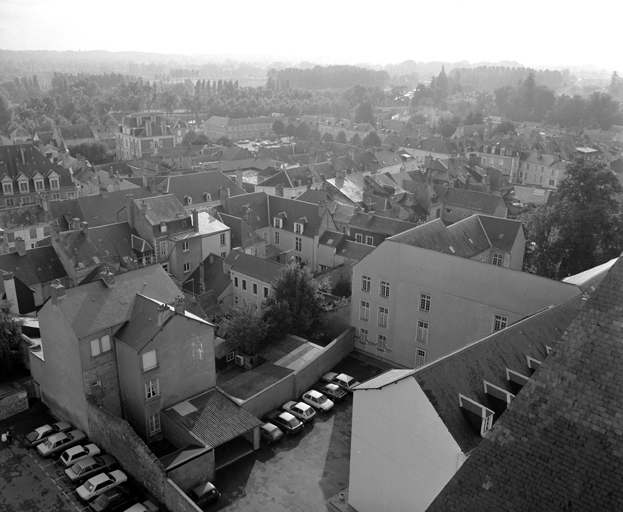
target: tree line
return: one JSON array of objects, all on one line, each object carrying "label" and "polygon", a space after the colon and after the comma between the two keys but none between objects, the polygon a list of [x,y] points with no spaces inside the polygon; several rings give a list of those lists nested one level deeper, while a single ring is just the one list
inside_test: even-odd
[{"label": "tree line", "polygon": [[284,83],[288,82],[291,87],[306,89],[332,89],[336,88],[343,89],[359,85],[375,87],[385,87],[389,82],[389,74],[385,71],[377,71],[356,66],[338,65],[331,66],[316,66],[312,68],[302,69],[289,67],[281,70],[272,69],[268,71],[268,78]]}]

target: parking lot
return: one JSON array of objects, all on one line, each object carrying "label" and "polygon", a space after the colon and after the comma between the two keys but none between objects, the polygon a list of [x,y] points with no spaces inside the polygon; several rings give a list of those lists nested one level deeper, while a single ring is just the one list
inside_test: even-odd
[{"label": "parking lot", "polygon": [[[330,413],[318,414],[313,424],[305,426],[301,433],[286,437],[270,447],[263,442],[260,449],[235,463],[217,472],[217,486],[223,495],[219,502],[206,509],[210,512],[214,510],[253,512],[260,510],[281,511],[318,512],[335,511],[326,501],[348,487],[352,407],[352,395],[349,394],[342,402],[337,404]],[[333,371],[348,373],[362,382],[381,373],[386,369],[350,356],[337,365]]]}]

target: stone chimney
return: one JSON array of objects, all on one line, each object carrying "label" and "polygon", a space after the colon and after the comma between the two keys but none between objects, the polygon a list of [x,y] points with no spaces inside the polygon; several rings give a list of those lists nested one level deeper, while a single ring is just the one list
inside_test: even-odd
[{"label": "stone chimney", "polygon": [[179,296],[175,299],[174,304],[175,312],[179,314],[184,314],[185,311],[184,306],[184,298],[181,296]]},{"label": "stone chimney", "polygon": [[318,213],[320,218],[322,218],[324,216],[327,211],[327,201],[324,199],[322,199],[318,204]]},{"label": "stone chimney", "polygon": [[469,164],[470,166],[474,166],[478,165],[477,158],[477,154],[475,153],[470,153],[469,156]]},{"label": "stone chimney", "polygon": [[21,144],[19,148],[22,162],[22,164],[26,164],[25,152],[23,144],[22,146]]},{"label": "stone chimney", "polygon": [[5,272],[3,275],[4,282],[4,286],[6,297],[10,304],[10,308],[11,312],[15,314],[19,314],[19,307],[14,278],[14,274],[11,272]]},{"label": "stone chimney", "polygon": [[307,190],[311,190],[313,185],[313,179],[311,176],[307,178]]},{"label": "stone chimney", "polygon": [[197,209],[193,209],[192,212],[193,226],[195,233],[199,233],[199,213]]},{"label": "stone chimney", "polygon": [[146,216],[147,214],[147,206],[144,200],[143,199],[140,203],[140,209],[141,215]]},{"label": "stone chimney", "polygon": [[56,241],[60,241],[60,226],[57,219],[56,221],[56,219],[51,222],[50,226],[51,238]]},{"label": "stone chimney", "polygon": [[24,256],[26,253],[26,249],[25,242],[26,241],[19,237],[15,239],[15,249],[19,256]]},{"label": "stone chimney", "polygon": [[169,306],[165,303],[158,305],[157,311],[158,311],[157,325],[162,326],[166,321],[166,320],[172,316],[173,312]]},{"label": "stone chimney", "polygon": [[115,278],[114,273],[111,272],[107,266],[101,273],[102,280],[108,288],[110,288],[114,287],[115,283]]},{"label": "stone chimney", "polygon": [[345,172],[344,170],[340,170],[336,172],[336,176],[335,185],[338,189],[342,189],[344,185],[345,176]]},{"label": "stone chimney", "polygon": [[282,184],[278,184],[275,188],[275,192],[276,196],[280,197],[284,197],[283,186]]},{"label": "stone chimney", "polygon": [[113,183],[113,191],[117,192],[121,190],[120,189],[121,182],[119,178],[115,178],[115,179]]},{"label": "stone chimney", "polygon": [[81,225],[81,229],[84,235],[88,238],[89,238],[89,235],[88,222],[84,221],[82,221]]},{"label": "stone chimney", "polygon": [[50,287],[50,292],[51,300],[53,305],[58,305],[65,297],[65,288],[57,278],[54,283]]},{"label": "stone chimney", "polygon": [[225,213],[229,213],[228,212],[229,188],[221,187],[220,186],[219,191],[220,201],[225,211]]},{"label": "stone chimney", "polygon": [[72,230],[77,231],[79,231],[81,228],[81,222],[79,218],[73,218],[72,221]]}]

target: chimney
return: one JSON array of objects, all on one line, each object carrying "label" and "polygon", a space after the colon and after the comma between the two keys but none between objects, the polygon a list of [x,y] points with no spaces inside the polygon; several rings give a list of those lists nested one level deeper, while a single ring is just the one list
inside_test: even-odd
[{"label": "chimney", "polygon": [[184,298],[181,296],[179,296],[175,299],[174,304],[175,312],[179,314],[184,314],[185,311],[184,306]]},{"label": "chimney", "polygon": [[11,272],[5,272],[3,275],[4,282],[4,286],[6,297],[10,304],[10,308],[11,312],[15,314],[19,314],[19,307],[14,278],[14,274]]},{"label": "chimney", "polygon": [[84,221],[81,224],[81,229],[84,235],[88,238],[89,238],[88,222]]},{"label": "chimney", "polygon": [[108,191],[106,186],[100,186],[100,196],[105,199],[106,198],[108,197]]},{"label": "chimney", "polygon": [[142,200],[140,204],[140,209],[141,215],[146,216],[147,212],[147,206],[144,200]]},{"label": "chimney", "polygon": [[470,153],[469,156],[469,165],[472,166],[476,166],[477,164],[477,154],[475,153]]},{"label": "chimney", "polygon": [[26,161],[24,147],[23,145],[19,145],[21,146],[19,147],[21,156],[22,164],[26,164]]},{"label": "chimney", "polygon": [[60,226],[58,222],[59,221],[55,219],[50,225],[51,234],[51,238],[56,241],[60,241]]},{"label": "chimney", "polygon": [[219,190],[219,196],[220,202],[224,209],[225,213],[229,213],[228,212],[229,188],[224,187],[220,187]]},{"label": "chimney", "polygon": [[172,317],[172,311],[170,307],[165,303],[159,305],[157,309],[158,313],[157,324],[158,326],[162,326],[171,315]]},{"label": "chimney", "polygon": [[318,213],[320,218],[322,218],[325,214],[327,210],[327,201],[324,199],[322,199],[318,204]]},{"label": "chimney", "polygon": [[339,189],[343,188],[344,184],[345,175],[345,171],[343,170],[339,170],[336,174],[335,186]]},{"label": "chimney", "polygon": [[81,228],[80,224],[81,222],[79,218],[73,218],[72,221],[72,229],[75,231],[79,231]]},{"label": "chimney", "polygon": [[111,272],[108,267],[105,267],[103,271],[101,274],[102,280],[108,288],[110,288],[114,287],[115,283],[115,278],[114,273]]},{"label": "chimney", "polygon": [[278,184],[275,188],[275,192],[276,196],[281,197],[283,197],[284,193],[283,190],[283,186],[282,184]]},{"label": "chimney", "polygon": [[192,212],[193,225],[195,233],[199,233],[199,213],[197,209],[193,209]]},{"label": "chimney", "polygon": [[210,265],[214,264],[214,259],[215,257],[213,253],[210,253],[209,258],[209,263]]},{"label": "chimney", "polygon": [[376,211],[372,210],[367,213],[368,217],[368,220],[372,220],[373,216],[374,218],[375,213],[375,212]]},{"label": "chimney", "polygon": [[307,178],[307,190],[311,190],[313,183],[313,179],[311,176]]},{"label": "chimney", "polygon": [[120,191],[120,185],[121,183],[119,178],[115,178],[114,182],[113,183],[113,191],[116,192]]},{"label": "chimney", "polygon": [[50,287],[50,294],[53,305],[58,305],[61,301],[61,300],[65,298],[65,288],[60,282],[57,278],[54,283]]},{"label": "chimney", "polygon": [[15,247],[17,252],[19,256],[23,256],[26,254],[26,250],[25,241],[21,237],[17,237],[15,240]]}]

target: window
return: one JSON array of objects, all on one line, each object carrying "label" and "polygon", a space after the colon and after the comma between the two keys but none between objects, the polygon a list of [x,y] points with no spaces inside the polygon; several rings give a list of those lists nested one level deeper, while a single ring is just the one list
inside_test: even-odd
[{"label": "window", "polygon": [[281,229],[282,229],[283,225],[283,219],[279,218],[280,217],[275,217],[274,220],[274,227]]},{"label": "window", "polygon": [[253,283],[252,286],[252,290],[254,295],[257,295],[258,293],[258,285],[255,283]]},{"label": "window", "polygon": [[61,198],[60,194],[56,193],[55,195],[53,192],[52,196],[52,200],[60,200]]},{"label": "window", "polygon": [[367,321],[369,318],[369,310],[370,306],[369,302],[363,301],[361,301],[360,308],[360,318]]},{"label": "window", "polygon": [[145,382],[145,400],[149,400],[159,395],[159,379],[156,379]]},{"label": "window", "polygon": [[4,183],[3,186],[3,190],[4,194],[13,194],[13,187],[12,183]]},{"label": "window", "polygon": [[155,434],[159,432],[161,428],[160,419],[160,413],[153,414],[155,415],[149,417],[149,434],[150,436]]},{"label": "window", "polygon": [[237,305],[239,304],[239,298],[238,296],[234,296],[234,304]]},{"label": "window", "polygon": [[415,366],[416,368],[422,366],[426,363],[426,351],[418,348],[416,351]]},{"label": "window", "polygon": [[499,253],[493,253],[492,263],[495,265],[499,266],[503,266],[503,255]]},{"label": "window", "polygon": [[5,204],[7,207],[16,205],[15,204],[14,199],[10,198],[9,198],[5,200]]},{"label": "window", "polygon": [[243,290],[247,290],[247,283],[246,279],[242,279],[242,288]]},{"label": "window", "polygon": [[234,360],[235,356],[235,352],[233,350],[226,355],[226,362],[230,362]]},{"label": "window", "polygon": [[220,245],[222,246],[226,245],[226,235],[225,233],[221,233],[220,236]]},{"label": "window", "polygon": [[368,342],[369,338],[368,339],[369,334],[368,330],[363,328],[361,328],[360,331],[360,337],[359,341],[363,344],[365,344]]},{"label": "window", "polygon": [[59,188],[59,184],[58,179],[52,178],[54,179],[50,179],[50,185],[51,189],[57,189]]},{"label": "window", "polygon": [[264,298],[268,298],[269,294],[269,288],[267,287],[263,287],[263,290]]},{"label": "window", "polygon": [[356,234],[355,237],[355,241],[358,243],[363,243],[363,235],[361,234]]},{"label": "window", "polygon": [[20,193],[28,193],[29,191],[29,189],[28,182],[22,181],[19,183]]},{"label": "window", "polygon": [[301,252],[302,250],[302,238],[300,237],[295,237],[295,249],[297,252]]},{"label": "window", "polygon": [[299,223],[295,223],[294,225],[295,229],[295,233],[298,234],[302,234],[303,230],[303,224]]},{"label": "window", "polygon": [[378,325],[382,327],[387,327],[388,325],[388,318],[389,312],[388,308],[382,307],[384,306],[379,306],[378,313]]},{"label": "window", "polygon": [[302,261],[302,260],[301,256],[297,256],[299,255],[295,256],[294,258],[297,263],[301,263]]},{"label": "window", "polygon": [[239,286],[239,278],[236,276],[234,276],[234,285],[237,289]]},{"label": "window", "polygon": [[416,340],[423,343],[427,343],[428,341],[429,329],[429,323],[424,321],[418,321],[417,329]]},{"label": "window", "polygon": [[373,236],[366,236],[366,245],[373,246],[374,246]]},{"label": "window", "polygon": [[504,161],[503,159],[499,159],[499,165],[502,166],[504,165]]},{"label": "window", "polygon": [[226,252],[222,252],[220,256],[223,258],[224,258],[228,255],[227,254]]},{"label": "window", "polygon": [[37,229],[35,228],[30,228],[29,231],[29,238],[32,239],[36,239],[37,237]]},{"label": "window", "polygon": [[431,296],[427,294],[421,294],[420,301],[420,309],[421,311],[430,312],[431,306]]},{"label": "window", "polygon": [[494,318],[494,332],[497,331],[501,330],[507,327],[508,322],[508,318],[504,316],[500,315],[495,315]]},{"label": "window", "polygon": [[275,232],[274,235],[274,243],[278,245],[280,242],[280,236],[279,232]]},{"label": "window", "polygon": [[35,190],[38,191],[43,191],[44,189],[44,185],[43,180],[35,180]]},{"label": "window", "polygon": [[190,263],[184,263],[183,268],[184,273],[186,273],[190,272]]},{"label": "window", "polygon": [[187,227],[187,223],[184,219],[182,222],[182,228],[186,228]]},{"label": "window", "polygon": [[371,286],[371,278],[368,276],[363,275],[362,278],[362,291],[366,292],[370,292]]},{"label": "window", "polygon": [[157,359],[156,350],[151,351],[147,352],[142,355],[142,359],[143,371],[147,371],[157,367]]},{"label": "window", "polygon": [[105,335],[100,338],[93,339],[90,343],[91,349],[91,356],[94,357],[111,350],[110,338],[109,335]]},{"label": "window", "polygon": [[553,179],[549,179],[548,181],[548,185],[551,186],[555,186],[555,181],[557,180]]},{"label": "window", "polygon": [[543,182],[543,176],[539,176],[539,184],[542,184]]},{"label": "window", "polygon": [[163,233],[167,232],[167,225],[164,223],[162,223],[160,227],[160,232]]},{"label": "window", "polygon": [[189,242],[187,241],[183,241],[182,245],[182,249],[184,253],[185,252],[189,251]]},{"label": "window", "polygon": [[377,349],[381,351],[385,351],[387,343],[387,337],[384,335],[379,334],[378,337]]},{"label": "window", "polygon": [[380,296],[384,298],[389,298],[390,296],[390,283],[385,281],[380,281]]}]

